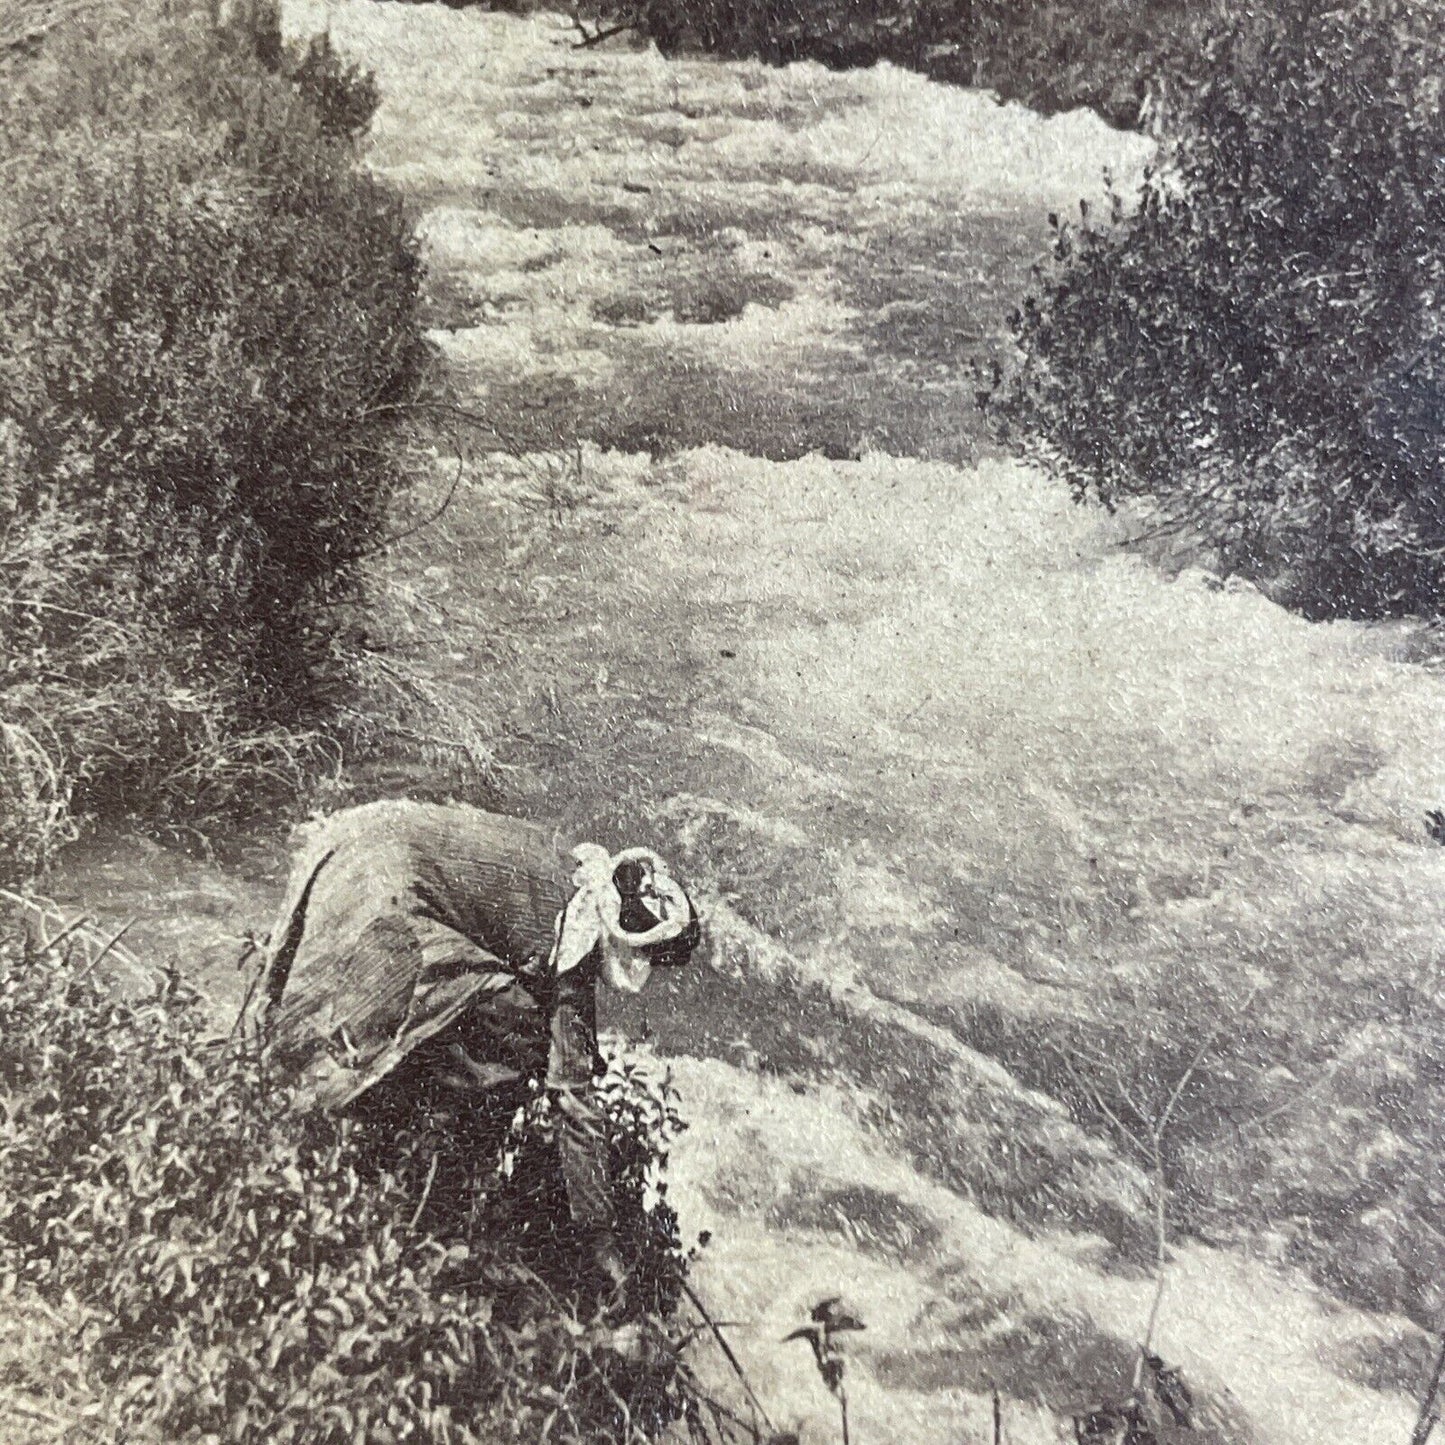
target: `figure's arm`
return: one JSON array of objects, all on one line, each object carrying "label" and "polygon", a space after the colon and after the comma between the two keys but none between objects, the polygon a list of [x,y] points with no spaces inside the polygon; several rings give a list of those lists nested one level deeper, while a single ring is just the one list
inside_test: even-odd
[{"label": "figure's arm", "polygon": [[595,989],[595,968],[584,965],[560,976],[556,982],[551,1021],[547,1084],[549,1088],[573,1091],[587,1089],[602,1066],[597,1043]]},{"label": "figure's arm", "polygon": [[597,1050],[595,995],[597,967],[594,961],[560,977],[552,1015],[547,1086],[558,1116],[558,1145],[573,1220],[582,1228],[600,1232],[603,1242],[611,1239],[616,1220],[607,1163],[608,1149],[606,1120],[598,1109],[592,1083],[603,1066]]}]

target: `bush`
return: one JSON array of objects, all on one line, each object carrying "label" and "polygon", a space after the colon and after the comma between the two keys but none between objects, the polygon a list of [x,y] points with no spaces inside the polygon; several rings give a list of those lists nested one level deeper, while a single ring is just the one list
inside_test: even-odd
[{"label": "bush", "polygon": [[214,26],[201,6],[155,4],[136,15],[72,22],[48,33],[38,57],[8,73],[0,104],[0,154],[6,162],[0,234],[0,720],[32,737],[77,811],[202,812],[236,802],[279,770],[288,787],[306,751],[306,726],[348,687],[348,623],[361,560],[379,545],[399,476],[394,417],[421,382],[423,346],[417,312],[420,265],[411,226],[397,197],[357,168],[351,143],[376,106],[375,86],[319,42],[294,55],[279,52],[264,9],[241,24]]},{"label": "bush", "polygon": [[693,48],[735,56],[754,56],[776,64],[812,59],[834,67],[867,66],[883,59],[950,83],[989,87],[1003,100],[1019,100],[1047,113],[1091,105],[1115,126],[1137,125],[1143,104],[1164,77],[1189,71],[1209,11],[1172,0],[1148,5],[1136,0],[1017,4],[1004,0],[894,0],[864,5],[855,0],[593,0],[577,7],[582,16],[603,25],[628,24],[655,41],[665,53]]},{"label": "bush", "polygon": [[1158,529],[1198,536],[1223,572],[1247,575],[1311,617],[1439,614],[1445,602],[1444,346],[1438,320],[1437,279],[1445,260],[1445,181],[1439,169],[1445,130],[1439,98],[1445,40],[1429,15],[1402,0],[1361,0],[1325,14],[1303,5],[1242,21],[1215,44],[1209,62],[1214,77],[1185,108],[1176,141],[1132,208],[1117,199],[1110,217],[1060,226],[1054,262],[1015,320],[1023,363],[994,400],[1011,433],[1061,469],[1079,494],[1113,505],[1141,498]]},{"label": "bush", "polygon": [[309,771],[330,751],[319,734],[250,720],[224,677],[196,677],[182,637],[172,643],[163,627],[152,626],[137,598],[130,609],[107,597],[95,578],[100,562],[84,540],[84,522],[65,518],[53,502],[38,515],[20,519],[12,507],[7,527],[5,457],[0,453],[0,625],[0,888],[20,885],[77,833],[78,816],[100,806],[143,811],[150,819],[193,819],[245,809],[302,786]]},{"label": "bush", "polygon": [[347,65],[336,53],[327,35],[312,37],[305,49],[284,68],[300,95],[316,114],[323,134],[330,137],[354,140],[361,136],[369,126],[380,103],[380,91],[373,76],[356,65]]},{"label": "bush", "polygon": [[697,1409],[700,1393],[680,1354],[681,1329],[667,1318],[687,1265],[657,1179],[670,1133],[680,1126],[666,1084],[617,1059],[604,1091],[617,1149],[619,1202],[656,1286],[649,1310],[621,1322],[597,1308],[577,1285],[580,1263],[565,1239],[529,1242],[519,1224],[535,1202],[517,1190],[544,1174],[545,1138],[524,1119],[513,1127],[503,1171],[498,1158],[470,1159],[476,1206],[449,1232],[419,1227],[434,1170],[424,1166],[437,1141],[421,1130],[383,1142],[360,1122],[297,1117],[246,1052],[206,1045],[200,1012],[174,978],[151,1000],[120,1002],[96,981],[93,952],[31,955],[7,944],[0,966],[0,1267],[35,1297],[86,1316],[78,1347],[96,1396],[107,1400],[103,1437],[313,1442],[536,1440],[629,1442],[650,1439]]}]

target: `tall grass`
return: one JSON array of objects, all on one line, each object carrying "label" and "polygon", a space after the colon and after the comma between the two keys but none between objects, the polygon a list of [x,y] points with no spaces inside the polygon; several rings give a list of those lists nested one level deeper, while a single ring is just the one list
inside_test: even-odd
[{"label": "tall grass", "polygon": [[62,18],[7,55],[0,124],[0,630],[0,722],[21,782],[2,796],[0,872],[14,880],[39,864],[79,819],[104,811],[197,818],[285,796],[320,755],[315,728],[349,691],[359,564],[384,541],[385,517],[402,475],[394,409],[417,392],[425,359],[416,309],[421,265],[400,199],[357,169],[353,142],[377,104],[374,84],[319,42],[296,52],[282,46],[273,8],[252,6],[220,25],[203,4],[151,4],[124,16],[104,8]]}]

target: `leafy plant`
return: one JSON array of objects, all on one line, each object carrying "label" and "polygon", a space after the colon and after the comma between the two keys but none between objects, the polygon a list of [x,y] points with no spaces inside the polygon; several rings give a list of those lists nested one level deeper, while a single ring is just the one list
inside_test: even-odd
[{"label": "leafy plant", "polygon": [[317,116],[322,134],[332,138],[355,140],[368,128],[380,104],[381,93],[373,74],[358,65],[347,63],[336,53],[328,35],[317,35],[287,62],[285,72],[303,98]]},{"label": "leafy plant", "polygon": [[619,1205],[646,1256],[654,1289],[628,1318],[610,1316],[579,1285],[578,1259],[564,1238],[527,1252],[519,1226],[546,1137],[525,1115],[515,1122],[504,1155],[473,1158],[474,1208],[444,1233],[420,1227],[418,1187],[432,1142],[423,1131],[392,1131],[385,1164],[364,1123],[298,1116],[248,1052],[210,1044],[195,1000],[175,976],[145,1000],[121,1001],[99,978],[97,951],[77,931],[27,954],[16,939],[0,948],[0,1266],[39,1299],[85,1312],[78,1350],[105,1408],[105,1439],[219,1437],[239,1441],[644,1441],[682,1420],[703,1434],[702,1393],[685,1362],[669,1305],[688,1266],[660,1188],[667,1133],[679,1123],[664,1081],[618,1057],[603,1091],[619,1166]]},{"label": "leafy plant", "polygon": [[355,167],[351,142],[376,106],[374,81],[340,62],[325,41],[288,57],[279,50],[272,5],[217,25],[202,3],[156,4],[124,17],[103,7],[43,30],[38,50],[0,88],[0,156],[7,166],[0,216],[0,714],[11,755],[25,742],[27,787],[3,794],[4,874],[23,877],[69,829],[45,822],[54,808],[199,817],[284,796],[326,753],[315,732],[352,688],[359,564],[384,541],[388,508],[404,473],[393,407],[419,388],[425,356],[417,310],[420,264],[410,222],[397,196]]},{"label": "leafy plant", "polygon": [[1180,105],[1173,142],[1135,201],[1116,195],[1110,215],[1060,225],[1053,263],[1015,318],[1022,363],[995,395],[995,411],[1011,435],[1065,474],[1078,496],[1144,506],[1148,530],[1191,538],[1224,573],[1248,576],[1312,617],[1438,614],[1445,606],[1445,434],[1440,425],[1445,366],[1436,302],[1445,259],[1445,185],[1438,162],[1445,136],[1438,81],[1445,43],[1429,15],[1404,0],[1364,0],[1328,10],[1294,1],[1239,17],[1207,47],[1207,83]]},{"label": "leafy plant", "polygon": [[810,1323],[784,1336],[784,1341],[803,1340],[809,1344],[820,1377],[839,1404],[842,1445],[849,1445],[850,1438],[847,1395],[845,1381],[846,1361],[837,1343],[837,1335],[864,1330],[865,1325],[859,1318],[842,1307],[841,1296],[831,1296],[820,1301],[810,1310]]}]

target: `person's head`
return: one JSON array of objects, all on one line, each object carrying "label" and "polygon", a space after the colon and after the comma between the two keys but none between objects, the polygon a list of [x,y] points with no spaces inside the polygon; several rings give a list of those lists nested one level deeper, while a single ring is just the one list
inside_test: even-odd
[{"label": "person's head", "polygon": [[683,887],[643,858],[624,858],[614,869],[613,882],[620,900],[618,923],[624,935],[643,936],[658,931],[660,924],[681,923],[680,931],[664,930],[671,936],[637,946],[638,955],[653,967],[678,967],[688,964],[701,940],[701,928],[695,907]]}]

